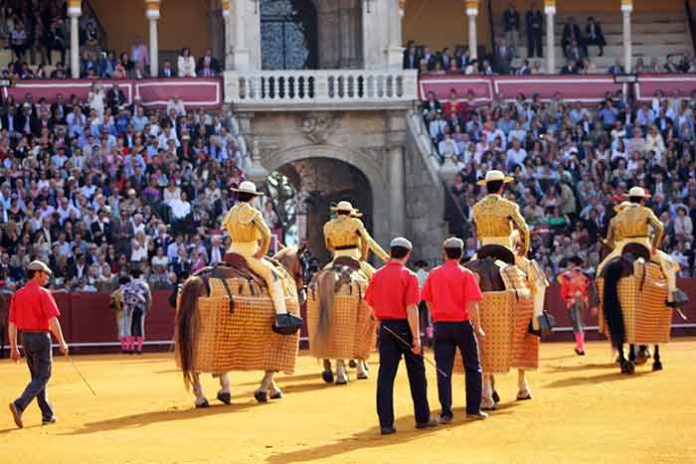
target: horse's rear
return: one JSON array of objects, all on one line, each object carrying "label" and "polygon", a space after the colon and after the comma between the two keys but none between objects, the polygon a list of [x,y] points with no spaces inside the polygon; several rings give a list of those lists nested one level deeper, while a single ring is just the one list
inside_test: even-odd
[{"label": "horse's rear", "polygon": [[670,338],[672,311],[666,304],[667,294],[667,284],[666,279],[659,265],[649,260],[649,255],[637,249],[628,249],[623,256],[615,258],[606,264],[596,282],[602,310],[599,315],[599,330],[611,339],[612,345],[618,349],[623,373],[633,373],[633,366],[623,358],[622,344],[642,345],[667,343]]},{"label": "horse's rear", "polygon": [[[327,360],[332,359],[340,360],[351,359],[366,361],[375,345],[376,324],[369,306],[364,299],[368,283],[367,277],[359,271],[360,267],[358,262],[347,258],[343,258],[336,261],[332,266],[317,273],[309,285],[307,299],[307,325],[311,354],[318,358]],[[340,371],[338,382],[342,384],[346,380]],[[324,378],[327,382],[332,377],[325,372]],[[343,365],[339,363],[339,372]]]},{"label": "horse's rear", "polygon": [[[193,373],[205,373],[220,374],[228,371],[243,370],[281,371],[293,374],[299,345],[299,333],[285,336],[272,331],[275,314],[273,303],[263,282],[240,263],[203,269],[188,279],[183,286],[179,301],[176,325],[176,343],[177,361],[187,382],[191,381]],[[296,315],[300,314],[297,287],[294,276],[286,270],[280,268],[286,305],[289,312]]]}]

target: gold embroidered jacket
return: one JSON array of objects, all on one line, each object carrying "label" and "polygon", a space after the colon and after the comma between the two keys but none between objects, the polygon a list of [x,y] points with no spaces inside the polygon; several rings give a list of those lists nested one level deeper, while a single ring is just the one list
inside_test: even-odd
[{"label": "gold embroidered jacket", "polygon": [[323,230],[327,249],[333,253],[337,249],[344,249],[352,247],[358,248],[360,252],[362,260],[367,260],[370,249],[380,260],[387,261],[390,255],[370,236],[363,223],[360,219],[343,215],[340,215],[325,224]]},{"label": "gold embroidered jacket", "polygon": [[487,238],[498,237],[507,237],[511,236],[514,230],[518,230],[522,240],[522,252],[525,256],[529,250],[530,242],[530,232],[525,220],[521,213],[518,205],[496,194],[489,194],[473,206],[472,214],[476,229],[477,238],[483,241]]},{"label": "gold embroidered jacket", "polygon": [[263,217],[262,213],[248,203],[238,203],[231,208],[225,217],[223,222],[223,226],[228,232],[233,242],[251,242],[262,241],[260,248],[262,255],[266,254],[270,246],[271,232]]},{"label": "gold embroidered jacket", "polygon": [[632,238],[650,238],[651,226],[654,232],[651,239],[652,246],[656,249],[659,247],[664,237],[664,226],[651,209],[637,204],[630,204],[620,210],[617,214],[610,222],[607,237],[607,244],[613,248],[619,241]]}]

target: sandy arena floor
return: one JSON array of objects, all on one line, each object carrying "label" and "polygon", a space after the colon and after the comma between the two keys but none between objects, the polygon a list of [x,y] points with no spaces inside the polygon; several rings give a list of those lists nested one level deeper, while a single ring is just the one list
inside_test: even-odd
[{"label": "sandy arena floor", "polygon": [[[278,377],[287,397],[277,402],[257,404],[251,395],[261,377],[255,373],[233,374],[233,406],[216,404],[208,410],[195,410],[170,356],[159,354],[140,357],[96,356],[72,358],[98,395],[94,397],[65,358],[57,360],[49,391],[61,423],[42,427],[37,406],[33,403],[25,415],[25,430],[16,430],[6,405],[22,390],[28,377],[26,367],[0,360],[0,463],[268,463],[272,464],[310,462],[358,463],[566,462],[612,462],[631,463],[696,462],[696,340],[674,342],[664,348],[664,372],[652,373],[648,366],[639,367],[633,377],[622,376],[611,362],[607,343],[590,343],[586,358],[575,357],[569,344],[542,344],[542,370],[530,376],[535,399],[520,403],[514,402],[516,375],[501,376],[498,385],[503,407],[484,422],[466,422],[463,407],[463,375],[455,376],[455,421],[450,425],[416,432],[403,363],[395,390],[397,435],[380,437],[375,412],[376,356],[372,363],[371,379],[340,387],[322,383],[317,362],[306,356],[300,357],[295,375]],[[439,410],[434,370],[428,366],[430,406],[436,415]],[[218,383],[206,375],[204,386],[211,401],[215,396]]]}]

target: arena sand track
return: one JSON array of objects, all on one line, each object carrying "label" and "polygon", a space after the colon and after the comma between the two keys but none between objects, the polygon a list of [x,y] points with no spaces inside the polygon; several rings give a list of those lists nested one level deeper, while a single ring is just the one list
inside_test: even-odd
[{"label": "arena sand track", "polygon": [[[261,406],[251,397],[260,375],[244,372],[232,375],[233,405],[225,407],[214,401],[218,383],[206,375],[203,386],[214,407],[195,411],[170,355],[157,354],[140,357],[104,356],[77,357],[73,358],[98,395],[93,396],[67,361],[58,358],[49,392],[61,423],[42,428],[38,408],[33,404],[25,415],[26,429],[17,430],[6,407],[24,385],[27,378],[26,367],[0,361],[0,463],[271,463],[327,462],[340,463],[583,462],[659,463],[668,462],[696,462],[696,340],[674,342],[664,348],[665,372],[651,373],[647,365],[639,368],[633,377],[622,376],[611,362],[607,343],[589,343],[587,357],[575,357],[569,344],[542,344],[542,369],[531,376],[534,400],[515,403],[515,375],[498,378],[498,386],[503,407],[484,422],[466,422],[463,409],[463,376],[456,375],[455,422],[425,431],[415,431],[405,371],[402,366],[397,382],[395,402],[398,434],[386,437],[379,436],[374,408],[376,363],[372,365],[371,378],[342,387],[322,384],[317,361],[302,355],[295,375],[278,377],[287,398]],[[434,413],[438,408],[434,370],[428,366],[429,395]]]}]

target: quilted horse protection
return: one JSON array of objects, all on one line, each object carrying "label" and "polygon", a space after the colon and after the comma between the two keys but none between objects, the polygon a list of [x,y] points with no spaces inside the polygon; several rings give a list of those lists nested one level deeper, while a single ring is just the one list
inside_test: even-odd
[{"label": "quilted horse protection", "polygon": [[[193,351],[193,371],[198,372],[219,373],[237,370],[281,371],[293,374],[299,346],[299,333],[292,335],[280,335],[272,331],[275,314],[273,304],[264,282],[250,271],[242,258],[227,255],[224,265],[203,269],[194,274],[191,278],[201,278],[208,291],[198,297],[195,318],[195,339]],[[286,305],[290,313],[300,315],[297,289],[294,279],[283,267],[276,263],[276,268],[282,279]]]},{"label": "quilted horse protection", "polygon": [[[355,260],[345,257],[335,259],[331,267],[316,274],[309,286],[307,305],[307,327],[309,336],[310,354],[321,359],[351,359],[366,360],[375,345],[377,321],[372,317],[371,307],[363,300],[369,279],[360,271],[360,264]],[[321,293],[325,291],[333,292],[331,299]]]}]

